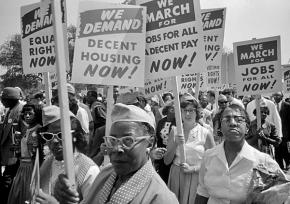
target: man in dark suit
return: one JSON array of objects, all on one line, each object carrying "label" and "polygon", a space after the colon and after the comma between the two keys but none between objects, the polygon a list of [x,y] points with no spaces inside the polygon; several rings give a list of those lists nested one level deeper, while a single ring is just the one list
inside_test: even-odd
[{"label": "man in dark suit", "polygon": [[[1,125],[0,130],[0,152],[1,166],[0,183],[1,201],[4,201],[5,204],[10,190],[11,185],[16,174],[19,164],[15,150],[16,139],[14,134],[17,129],[20,128],[19,125],[20,116],[22,109],[23,105],[19,102],[20,96],[20,92],[18,89],[11,87],[5,87],[1,97],[1,101],[6,108],[9,108],[7,113],[6,113],[4,121]],[[2,174],[2,167],[6,168],[5,169]]]},{"label": "man in dark suit", "polygon": [[[276,159],[277,162],[280,166],[280,168],[286,170],[290,168],[290,127],[289,123],[290,119],[290,103],[283,101],[283,96],[282,92],[276,92],[278,93],[273,93],[272,96],[274,100],[281,118],[282,128],[282,135],[283,135],[281,144],[275,149]],[[285,165],[284,167],[284,163],[285,161]]]}]

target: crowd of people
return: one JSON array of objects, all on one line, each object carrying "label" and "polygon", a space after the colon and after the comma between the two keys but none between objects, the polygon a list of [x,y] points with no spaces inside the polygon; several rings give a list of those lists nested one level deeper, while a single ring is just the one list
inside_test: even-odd
[{"label": "crowd of people", "polygon": [[[290,202],[289,184],[290,160],[290,99],[284,97],[282,92],[274,93],[270,96],[258,98],[260,117],[258,122],[255,96],[236,97],[234,89],[226,89],[217,94],[213,91],[195,93],[192,88],[185,93],[175,96],[169,92],[148,97],[140,92],[129,92],[120,94],[117,86],[114,87],[114,104],[111,114],[111,126],[109,135],[105,134],[107,113],[106,98],[94,90],[90,90],[84,95],[77,93],[72,84],[67,84],[73,149],[73,158],[76,184],[72,186],[66,176],[63,159],[62,135],[60,122],[61,118],[57,87],[53,87],[49,106],[43,91],[26,98],[19,87],[7,87],[2,90],[0,109],[1,117],[0,138],[1,177],[0,182],[1,202],[10,204],[30,202],[35,198],[37,203],[148,203],[214,204],[233,203],[278,203],[279,199],[285,203],[288,197]],[[31,174],[37,154],[39,155],[40,171],[40,191],[34,198],[30,191]],[[178,133],[176,125],[174,96],[179,98],[182,122],[183,136]],[[284,183],[288,185],[288,193],[282,194],[270,192],[268,190]],[[254,181],[255,175],[261,171],[267,178],[267,182],[262,175],[259,183]],[[184,147],[185,163],[182,159],[181,147]],[[104,159],[108,155],[111,163],[105,164]],[[253,189],[260,189],[258,193]]]}]

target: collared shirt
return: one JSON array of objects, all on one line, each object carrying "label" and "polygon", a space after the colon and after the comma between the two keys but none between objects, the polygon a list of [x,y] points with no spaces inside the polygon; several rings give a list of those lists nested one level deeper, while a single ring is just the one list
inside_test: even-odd
[{"label": "collared shirt", "polygon": [[[261,101],[264,102],[269,109],[270,114],[266,117],[266,121],[270,122],[270,123],[274,124],[277,129],[278,136],[281,138],[283,137],[282,132],[282,128],[281,119],[278,111],[276,105],[272,101],[267,99],[263,97],[261,97]],[[253,111],[256,107],[256,103],[254,99],[253,101],[249,102],[246,110],[249,116],[250,120],[251,121],[252,121],[256,118],[253,113]]]},{"label": "collared shirt", "polygon": [[[87,113],[86,110],[79,106],[76,116],[76,117],[79,121],[81,123],[82,129],[86,132],[84,133],[89,133],[89,118]],[[88,142],[88,137],[87,140]]]},{"label": "collared shirt", "polygon": [[260,164],[261,164],[274,171],[277,170],[282,171],[277,163],[268,155],[259,151],[252,147],[245,141],[241,151],[236,157],[231,166],[228,166],[225,154],[224,147],[224,142],[212,149],[206,151],[201,167],[199,175],[199,184],[197,192],[200,195],[209,198],[208,204],[240,204],[245,203],[246,198],[253,172],[253,168]]}]

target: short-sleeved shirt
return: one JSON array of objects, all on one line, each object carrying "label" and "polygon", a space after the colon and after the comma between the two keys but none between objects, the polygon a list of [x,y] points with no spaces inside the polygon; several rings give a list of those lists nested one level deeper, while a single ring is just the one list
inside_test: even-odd
[{"label": "short-sleeved shirt", "polygon": [[250,184],[251,178],[252,178],[253,168],[259,165],[263,165],[270,169],[274,171],[281,171],[282,175],[283,173],[278,164],[268,155],[259,151],[252,147],[245,141],[241,151],[236,157],[229,168],[228,165],[225,154],[224,147],[224,142],[220,144],[212,149],[206,151],[201,167],[199,175],[199,184],[197,192],[200,195],[209,198],[208,204],[240,204],[245,202]]}]

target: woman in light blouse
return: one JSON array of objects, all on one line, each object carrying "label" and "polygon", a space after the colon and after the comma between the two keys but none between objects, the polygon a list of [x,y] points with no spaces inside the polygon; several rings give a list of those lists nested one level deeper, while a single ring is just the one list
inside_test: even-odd
[{"label": "woman in light blouse", "polygon": [[[181,141],[180,137],[177,135],[177,131],[175,127],[173,127],[170,133],[166,154],[164,156],[164,162],[167,166],[172,163],[170,170],[168,184],[169,189],[174,192],[178,199],[180,204],[185,204],[194,203],[198,182],[198,177],[201,161],[205,150],[211,148],[215,145],[214,141],[213,136],[210,131],[206,128],[200,125],[198,122],[201,117],[201,106],[193,96],[189,95],[184,95],[181,99],[181,114],[183,122],[184,136],[185,141]],[[184,144],[186,157],[186,162],[181,164],[180,157],[179,144]]]},{"label": "woman in light blouse", "polygon": [[240,204],[245,203],[248,195],[248,191],[254,167],[262,166],[273,171],[279,171],[283,174],[277,163],[268,155],[257,150],[251,146],[245,141],[245,137],[249,129],[249,118],[245,110],[241,107],[235,104],[232,104],[224,110],[221,116],[221,130],[225,139],[225,141],[214,148],[207,151],[202,162],[199,177],[199,184],[195,204],[224,204],[228,203],[235,204]]}]

